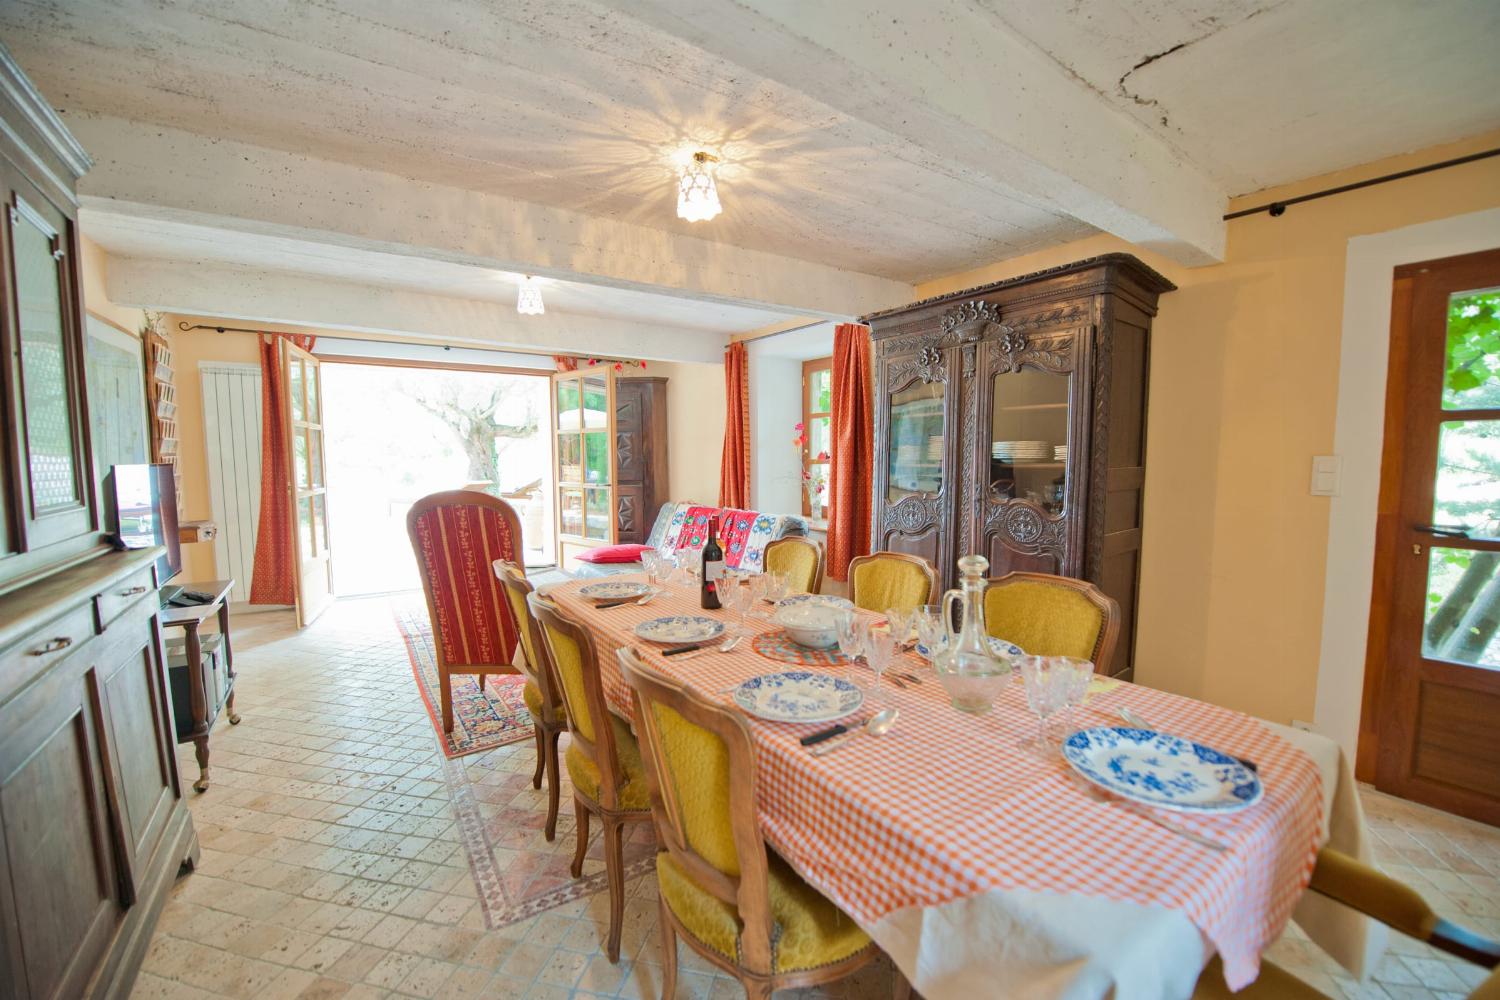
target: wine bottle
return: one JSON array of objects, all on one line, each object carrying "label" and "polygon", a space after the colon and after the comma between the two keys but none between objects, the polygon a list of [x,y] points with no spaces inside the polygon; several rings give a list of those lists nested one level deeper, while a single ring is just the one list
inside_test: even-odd
[{"label": "wine bottle", "polygon": [[718,517],[709,518],[707,539],[702,552],[701,585],[700,603],[702,608],[712,610],[721,608],[719,588],[725,569],[723,552],[717,539]]}]

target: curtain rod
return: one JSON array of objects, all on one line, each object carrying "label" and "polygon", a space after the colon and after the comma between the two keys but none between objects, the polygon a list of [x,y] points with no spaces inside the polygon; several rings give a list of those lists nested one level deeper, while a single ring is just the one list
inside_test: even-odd
[{"label": "curtain rod", "polygon": [[210,330],[218,333],[231,332],[241,332],[253,334],[264,334],[272,331],[223,326],[199,324],[190,325],[183,321],[179,321],[178,326],[180,330],[186,332],[196,330]]},{"label": "curtain rod", "polygon": [[1494,148],[1464,156],[1331,188],[1292,198],[1273,202],[1227,214],[1222,217],[1223,222],[1264,212],[1276,217],[1282,215],[1289,206],[1359,189],[1476,161],[1500,155],[1500,148]]}]

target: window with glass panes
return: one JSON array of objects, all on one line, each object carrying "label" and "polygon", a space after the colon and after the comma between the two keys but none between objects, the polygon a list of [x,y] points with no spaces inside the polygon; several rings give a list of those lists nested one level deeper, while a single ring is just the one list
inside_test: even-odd
[{"label": "window with glass panes", "polygon": [[826,518],[829,493],[829,480],[831,445],[831,357],[803,362],[802,434],[803,440],[803,514],[815,518]]}]

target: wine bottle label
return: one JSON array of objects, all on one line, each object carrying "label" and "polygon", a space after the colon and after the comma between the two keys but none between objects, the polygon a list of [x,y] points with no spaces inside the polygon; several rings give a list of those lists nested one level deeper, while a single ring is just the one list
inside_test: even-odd
[{"label": "wine bottle label", "polygon": [[705,561],[703,565],[703,578],[705,582],[711,583],[715,583],[723,578],[725,567],[724,561]]}]

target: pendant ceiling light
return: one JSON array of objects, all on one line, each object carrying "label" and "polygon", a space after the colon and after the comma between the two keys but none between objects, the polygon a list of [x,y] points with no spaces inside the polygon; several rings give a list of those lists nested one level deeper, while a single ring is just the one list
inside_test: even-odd
[{"label": "pendant ceiling light", "polygon": [[517,312],[523,315],[541,315],[545,311],[540,287],[531,276],[526,276],[519,289],[517,303]]},{"label": "pendant ceiling light", "polygon": [[702,151],[694,153],[691,161],[683,168],[678,185],[677,213],[680,218],[694,222],[712,219],[722,211],[713,174],[718,158]]}]

